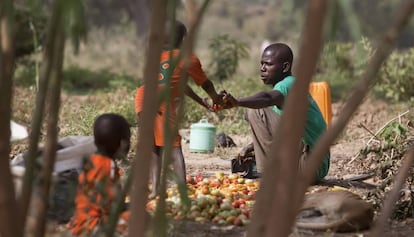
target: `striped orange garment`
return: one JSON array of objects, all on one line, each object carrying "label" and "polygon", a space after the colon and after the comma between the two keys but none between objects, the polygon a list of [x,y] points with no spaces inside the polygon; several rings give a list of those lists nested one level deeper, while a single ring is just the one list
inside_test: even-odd
[{"label": "striped orange garment", "polygon": [[[183,62],[180,62],[176,67],[171,76],[171,83],[170,90],[171,96],[170,105],[171,111],[168,117],[166,114],[166,104],[162,103],[158,109],[158,113],[156,114],[154,128],[154,137],[156,146],[164,146],[164,122],[166,118],[168,118],[170,127],[176,125],[176,110],[179,103],[178,98],[179,81],[183,72]],[[180,50],[172,50],[174,51],[163,51],[161,55],[160,66],[160,71],[158,79],[158,93],[163,88],[167,79],[166,74],[171,65],[170,61],[170,52],[172,53],[173,58],[178,57]],[[190,58],[190,62],[187,71],[188,74],[197,85],[202,85],[207,79],[206,75],[202,68],[199,58],[193,54]],[[143,104],[144,86],[140,86],[137,90],[135,98],[135,110],[138,115],[143,110]],[[181,138],[178,134],[174,139],[173,144],[176,147],[181,145]]]},{"label": "striped orange garment", "polygon": [[[111,158],[100,154],[93,154],[84,166],[84,171],[80,174],[76,200],[75,198],[76,208],[72,221],[67,224],[72,234],[80,236],[87,236],[91,234],[98,225],[105,222],[109,214],[111,204],[114,199],[116,190],[120,176],[120,172]],[[127,214],[122,216],[128,216]]]}]

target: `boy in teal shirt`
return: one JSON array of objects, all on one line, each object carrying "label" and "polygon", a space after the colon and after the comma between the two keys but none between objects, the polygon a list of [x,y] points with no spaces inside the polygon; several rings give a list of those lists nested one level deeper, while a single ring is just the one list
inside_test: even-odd
[{"label": "boy in teal shirt", "polygon": [[[230,108],[240,106],[250,108],[247,112],[247,119],[250,125],[252,132],[253,143],[244,148],[240,153],[241,158],[249,153],[254,149],[258,171],[262,173],[265,161],[269,157],[273,138],[276,133],[276,129],[283,111],[283,103],[294,83],[295,79],[292,75],[291,71],[293,59],[293,53],[288,45],[280,43],[268,45],[263,52],[261,60],[261,79],[264,83],[273,87],[273,90],[259,92],[251,96],[237,99],[224,91],[224,97],[227,101],[225,108]],[[303,152],[299,162],[299,168],[303,165],[307,155],[326,128],[326,124],[322,114],[313,98],[308,94],[308,105],[305,128],[305,133],[302,139],[301,147]],[[316,175],[317,180],[321,180],[328,174],[330,159],[330,153],[328,152]]]}]

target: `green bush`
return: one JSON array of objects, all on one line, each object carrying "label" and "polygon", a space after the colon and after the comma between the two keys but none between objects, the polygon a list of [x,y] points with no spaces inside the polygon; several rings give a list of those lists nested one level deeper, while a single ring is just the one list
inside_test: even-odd
[{"label": "green bush", "polygon": [[379,74],[379,81],[375,88],[381,95],[390,100],[394,102],[414,101],[414,93],[413,95],[414,87],[414,48],[409,49],[401,52],[396,51],[391,54],[388,59],[384,64]]},{"label": "green bush", "polygon": [[[353,86],[357,83],[368,64],[368,59],[372,56],[375,51],[370,42],[364,38],[359,44],[345,43],[328,43],[323,50],[315,79],[317,81],[327,81],[331,87],[332,100],[335,101],[342,99],[349,94]],[[403,51],[395,51],[391,54],[378,73],[378,81],[374,87],[374,91],[377,97],[386,98],[393,102],[399,102],[410,101],[414,102],[414,96],[412,92],[414,91],[414,49],[410,48]]]},{"label": "green bush", "polygon": [[37,74],[36,69],[36,63],[30,60],[22,59],[23,60],[19,60],[16,66],[14,74],[14,83],[16,86],[29,87],[36,87],[36,78]]},{"label": "green bush", "polygon": [[328,43],[324,48],[321,55],[315,77],[315,81],[327,81],[331,88],[332,101],[337,101],[346,97],[352,88],[359,79],[369,59],[371,50],[369,42],[364,38],[360,43],[356,44],[350,43]]},{"label": "green bush", "polygon": [[[72,93],[86,93],[90,91],[95,91],[99,90],[104,91],[110,91],[118,88],[125,87],[130,89],[134,89],[142,83],[132,76],[125,74],[118,74],[103,70],[99,71],[94,71],[87,69],[73,66],[65,69],[64,68],[63,77],[62,89],[67,92]],[[18,86],[28,87],[36,85],[35,79],[36,77],[36,67],[34,62],[30,60],[23,60],[17,65],[14,77],[15,83]]]},{"label": "green bush", "polygon": [[209,48],[211,52],[211,61],[209,67],[213,72],[210,77],[215,78],[221,81],[229,78],[234,75],[239,64],[240,59],[248,57],[247,46],[246,44],[239,41],[231,38],[227,35],[219,35],[212,38],[209,43]]},{"label": "green bush", "polygon": [[131,88],[135,88],[139,85],[138,80],[131,76],[124,74],[116,74],[111,72],[105,71],[92,71],[87,69],[76,67],[70,67],[66,69],[65,68],[64,73],[63,88],[70,92],[80,92],[100,89],[106,91],[116,88],[123,87]]}]

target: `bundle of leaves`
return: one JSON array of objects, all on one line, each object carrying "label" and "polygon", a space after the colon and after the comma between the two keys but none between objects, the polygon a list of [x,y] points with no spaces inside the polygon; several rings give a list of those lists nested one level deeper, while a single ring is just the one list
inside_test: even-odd
[{"label": "bundle of leaves", "polygon": [[[404,123],[395,121],[388,124],[376,134],[376,135],[360,152],[359,162],[361,167],[374,173],[378,184],[377,188],[368,192],[366,198],[373,203],[374,207],[378,212],[381,208],[385,197],[391,189],[396,175],[402,164],[404,156],[408,149],[412,146],[414,139],[414,129],[409,120]],[[410,217],[414,217],[414,176],[413,178],[414,168],[411,168],[410,173],[401,192],[401,198],[397,201],[392,218],[401,220]]]}]

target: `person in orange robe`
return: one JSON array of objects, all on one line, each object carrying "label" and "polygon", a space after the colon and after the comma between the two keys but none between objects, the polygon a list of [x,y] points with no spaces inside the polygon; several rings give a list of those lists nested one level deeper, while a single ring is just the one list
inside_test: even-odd
[{"label": "person in orange robe", "polygon": [[[94,137],[97,151],[84,161],[83,170],[79,176],[79,181],[75,201],[76,207],[74,215],[67,226],[72,234],[78,236],[89,236],[97,232],[107,221],[115,195],[121,189],[119,181],[121,173],[116,163],[116,159],[126,157],[130,147],[130,126],[123,116],[115,114],[103,114],[96,119],[94,125]],[[123,224],[129,216],[129,212],[125,211],[120,217]]]},{"label": "person in orange robe", "polygon": [[[176,125],[177,110],[181,103],[179,96],[179,84],[184,72],[194,81],[196,85],[201,86],[213,101],[213,104],[218,105],[222,104],[222,98],[216,91],[213,83],[208,79],[203,70],[199,59],[196,55],[192,54],[189,59],[189,64],[185,69],[183,61],[178,62],[176,66],[173,70],[170,78],[168,78],[167,72],[172,69],[172,64],[180,53],[180,48],[187,31],[185,26],[181,21],[176,21],[175,23],[167,25],[165,46],[160,59],[160,71],[158,79],[158,93],[165,87],[168,79],[170,82],[170,99],[168,102],[162,102],[159,107],[155,118],[154,133],[154,150],[151,165],[151,170],[152,190],[151,197],[155,197],[158,186],[162,160],[161,155],[162,149],[165,145],[164,136],[164,122],[168,119],[168,126],[171,128]],[[179,134],[176,134],[173,139],[173,148],[172,152],[173,166],[174,171],[178,176],[181,182],[185,182],[185,165],[181,145],[181,138]],[[144,86],[140,86],[137,90],[135,98],[135,110],[139,120],[143,108]],[[214,111],[206,101],[202,99],[193,91],[189,85],[185,85],[184,93],[199,104],[211,111]],[[174,45],[172,49],[168,49],[168,42],[171,29],[175,31]],[[169,114],[166,114],[167,103],[169,103],[170,109]]]}]

